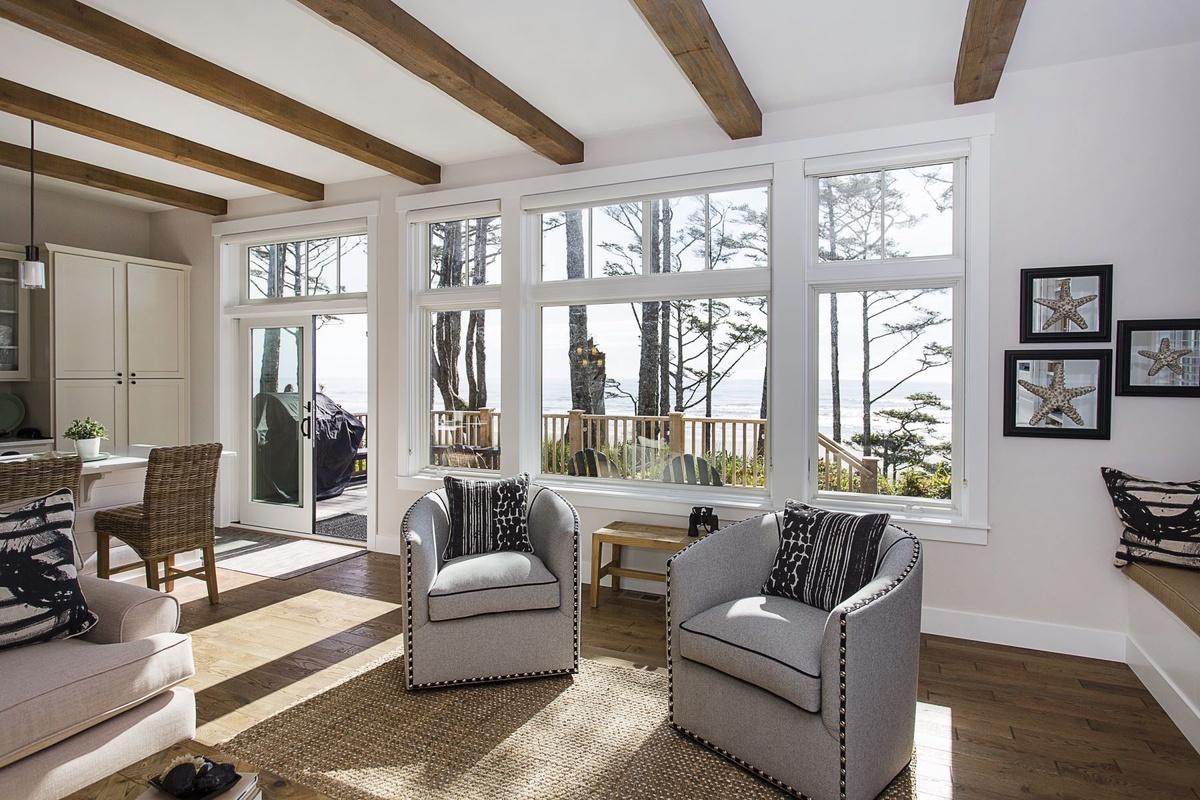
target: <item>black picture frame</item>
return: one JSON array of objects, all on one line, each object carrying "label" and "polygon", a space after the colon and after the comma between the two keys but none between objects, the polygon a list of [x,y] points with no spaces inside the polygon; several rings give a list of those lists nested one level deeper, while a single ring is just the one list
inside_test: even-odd
[{"label": "black picture frame", "polygon": [[[1119,320],[1117,327],[1117,359],[1116,394],[1121,396],[1200,397],[1200,319],[1179,319]],[[1167,352],[1177,355],[1163,363],[1142,353],[1162,352],[1164,340]]]},{"label": "black picture frame", "polygon": [[[1070,267],[1031,268],[1021,270],[1020,327],[1020,342],[1027,343],[1112,342],[1112,264]],[[1058,293],[1065,286],[1075,300],[1095,293],[1096,299],[1074,309],[1075,313],[1085,324],[1087,328],[1080,328],[1077,320],[1067,316],[1051,330],[1044,329],[1057,312],[1037,301],[1059,299]]]},{"label": "black picture frame", "polygon": [[[1112,391],[1112,351],[1096,349],[1056,349],[1052,350],[1009,350],[1005,352],[1003,432],[1004,436],[1020,436],[1050,438],[1110,439]],[[1084,425],[1077,424],[1064,409],[1053,409],[1039,419],[1044,403],[1038,395],[1021,385],[1020,381],[1032,378],[1028,382],[1045,389],[1052,389],[1059,369],[1066,370],[1063,385],[1068,389],[1094,385],[1095,391],[1070,399],[1070,408],[1083,419]],[[1058,361],[1062,365],[1056,369],[1050,365]]]}]

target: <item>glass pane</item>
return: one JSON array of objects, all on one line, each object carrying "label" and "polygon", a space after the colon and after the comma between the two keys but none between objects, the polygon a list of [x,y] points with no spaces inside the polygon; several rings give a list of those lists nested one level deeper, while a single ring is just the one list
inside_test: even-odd
[{"label": "glass pane", "polygon": [[818,481],[820,490],[939,499],[951,498],[951,360],[953,293],[949,288],[824,293],[820,295],[818,317]]},{"label": "glass pane", "polygon": [[498,469],[500,454],[500,390],[501,360],[500,353],[501,319],[499,309],[431,312],[429,316],[432,345],[430,355],[431,438],[430,465],[455,468]]},{"label": "glass pane", "polygon": [[500,283],[500,217],[487,217],[429,224],[430,288],[441,288],[493,284]]},{"label": "glass pane", "polygon": [[[1017,384],[1009,389],[1016,392],[1016,428],[1095,429],[1099,426],[1098,412],[1100,396],[1096,390],[1098,369],[1096,359],[1047,360],[1031,359],[1018,359],[1016,367]],[[1046,389],[1055,386],[1060,381],[1066,389],[1092,389],[1078,396],[1071,397],[1066,409],[1045,403],[1042,397],[1027,387]]]},{"label": "glass pane", "polygon": [[605,478],[763,487],[767,425],[765,392],[768,315],[765,296],[548,307],[543,310],[542,396],[543,472]]},{"label": "glass pane", "polygon": [[307,278],[305,286],[307,295],[326,295],[336,293],[339,285],[338,272],[339,238],[330,238],[309,240],[305,243]]},{"label": "glass pane", "polygon": [[248,297],[254,299],[305,296],[305,242],[291,242],[250,246],[248,250]]},{"label": "glass pane", "polygon": [[340,293],[347,293],[366,292],[368,288],[367,267],[367,236],[363,235],[339,237],[340,253],[339,271],[340,275]]},{"label": "glass pane", "polygon": [[252,501],[278,505],[301,506],[304,500],[301,494],[302,422],[301,379],[303,344],[303,327],[277,327],[251,329],[251,439]]},{"label": "glass pane", "polygon": [[887,259],[949,255],[953,253],[954,208],[953,187],[954,164],[948,163],[927,166],[885,170],[819,178],[818,185],[817,225],[819,241],[819,260],[823,262]]},{"label": "glass pane", "polygon": [[19,334],[18,295],[18,261],[0,257],[0,371],[13,371],[19,368],[18,359]]},{"label": "glass pane", "polygon": [[1200,330],[1192,328],[1151,330],[1131,330],[1130,335],[1130,361],[1129,382],[1132,387],[1194,387],[1200,384]]},{"label": "glass pane", "polygon": [[[660,244],[664,237],[669,241],[668,252],[668,272],[702,271],[709,268],[708,251],[710,242],[708,234],[710,218],[706,195],[664,199],[653,203],[651,216],[652,230],[658,229],[656,239]],[[719,248],[719,241],[714,238],[711,243],[715,253]],[[655,262],[650,272],[661,271]]]}]

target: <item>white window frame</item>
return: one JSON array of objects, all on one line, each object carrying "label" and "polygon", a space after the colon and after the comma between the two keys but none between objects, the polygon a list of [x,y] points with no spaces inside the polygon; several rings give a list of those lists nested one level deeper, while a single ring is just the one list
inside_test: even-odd
[{"label": "white window frame", "polygon": [[[988,390],[987,365],[987,197],[989,150],[987,136],[964,140],[806,160],[805,232],[810,239],[806,248],[807,339],[806,496],[818,506],[854,511],[889,511],[900,524],[949,531],[948,539],[978,543],[986,542],[987,514],[987,444]],[[950,501],[818,491],[817,457],[819,332],[818,303],[820,294],[875,289],[925,288],[947,287],[954,291],[952,349],[951,434],[952,496]],[[949,162],[955,163],[953,252],[949,255],[829,262],[819,261],[818,191],[820,178],[883,169],[895,169]]]},{"label": "white window frame", "polygon": [[[412,344],[413,380],[409,394],[411,410],[408,429],[412,438],[407,458],[410,474],[440,475],[454,473],[477,476],[490,476],[504,472],[505,459],[516,461],[501,450],[501,467],[497,470],[442,467],[432,464],[427,443],[432,441],[430,428],[432,413],[428,389],[432,381],[430,360],[432,314],[444,311],[499,310],[501,315],[500,365],[506,364],[504,312],[501,301],[504,282],[505,225],[501,217],[501,279],[497,283],[434,288],[430,284],[430,245],[429,226],[435,223],[461,221],[488,216],[502,217],[500,200],[489,200],[413,211],[406,215],[411,285],[417,288],[411,295],[409,340]],[[499,440],[506,441],[502,429]]]}]

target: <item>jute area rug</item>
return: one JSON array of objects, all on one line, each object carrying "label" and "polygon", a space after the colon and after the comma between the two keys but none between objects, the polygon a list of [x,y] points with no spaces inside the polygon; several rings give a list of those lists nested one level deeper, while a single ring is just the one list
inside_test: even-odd
[{"label": "jute area rug", "polygon": [[[669,798],[774,799],[788,796],[670,728],[667,719],[667,680],[666,675],[584,660],[577,675],[405,693],[401,658],[394,655],[291,707],[219,745],[222,751],[273,771],[340,800],[449,800],[582,798],[665,800]],[[890,800],[916,797],[911,766],[881,796]]]}]

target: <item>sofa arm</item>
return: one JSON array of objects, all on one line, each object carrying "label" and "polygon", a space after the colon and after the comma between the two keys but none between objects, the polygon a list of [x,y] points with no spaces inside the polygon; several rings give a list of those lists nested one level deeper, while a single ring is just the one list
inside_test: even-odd
[{"label": "sofa arm", "polygon": [[876,578],[831,611],[824,634],[822,658],[822,718],[831,735],[838,736],[844,699],[846,730],[854,728],[859,746],[868,738],[886,735],[884,728],[907,725],[910,736],[915,713],[921,625],[923,565],[920,541],[909,535],[903,546],[891,549]]},{"label": "sofa arm", "polygon": [[176,597],[143,587],[100,578],[90,575],[79,575],[79,583],[89,607],[98,617],[98,623],[80,638],[98,644],[104,644],[135,641],[155,634],[176,632],[180,621],[180,607]]},{"label": "sofa arm", "polygon": [[531,485],[529,489],[528,520],[530,540],[535,554],[559,581],[560,589],[560,612],[573,619],[579,608],[579,549],[580,525],[577,513],[572,505],[555,491],[541,486]]},{"label": "sofa arm", "polygon": [[[667,562],[668,647],[673,651],[678,645],[677,629],[681,623],[701,612],[726,602],[759,594],[769,573],[779,546],[779,513],[769,513],[734,523],[718,531],[700,538],[671,557]],[[678,654],[670,652],[672,658]]]},{"label": "sofa arm", "polygon": [[[444,490],[435,490],[424,495],[416,501],[406,514],[402,523],[402,535],[404,539],[407,568],[406,607],[409,630],[421,627],[429,622],[428,597],[438,573],[439,565],[439,539],[444,542],[448,534],[449,522]],[[440,526],[443,536],[436,535]]]}]

